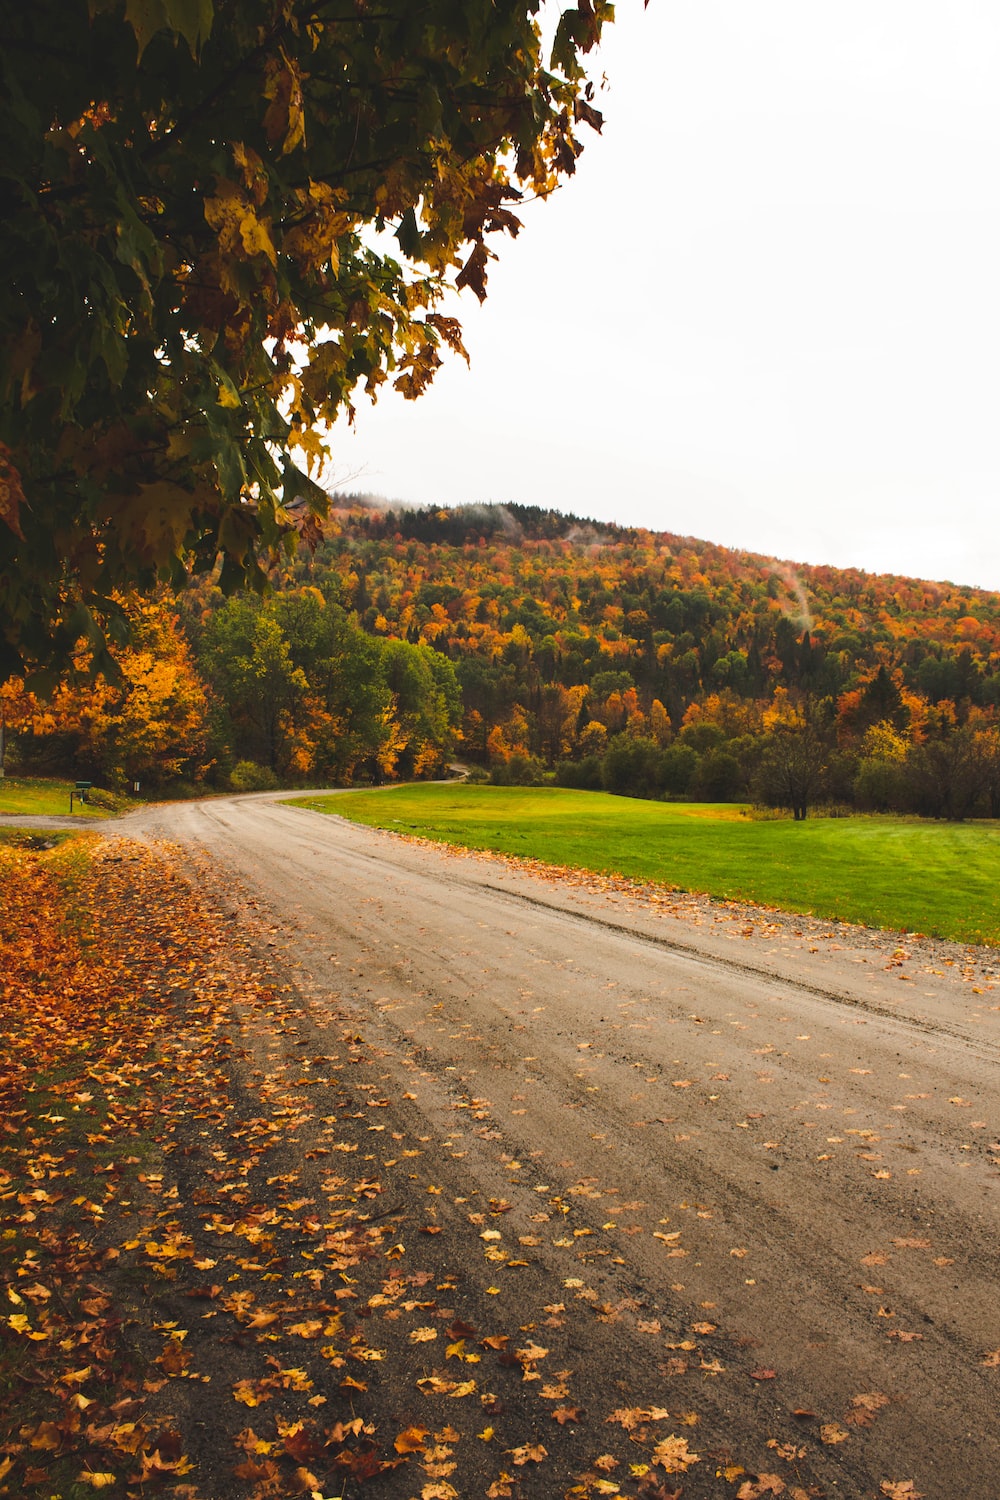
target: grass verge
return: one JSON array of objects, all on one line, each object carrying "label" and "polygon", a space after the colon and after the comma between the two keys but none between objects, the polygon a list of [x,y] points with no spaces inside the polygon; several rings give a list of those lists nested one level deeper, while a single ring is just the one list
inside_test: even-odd
[{"label": "grass verge", "polygon": [[366,824],[462,846],[537,859],[550,863],[659,882],[725,899],[740,899],[814,915],[981,944],[1000,945],[996,891],[1000,870],[1000,826],[983,822],[951,824],[896,817],[811,818],[803,822],[748,819],[733,805],[667,804],[566,790],[426,785],[300,799],[296,804]]},{"label": "grass verge", "polygon": [[[109,815],[110,807],[100,807],[93,803],[81,803],[75,793],[75,783],[69,781],[37,778],[25,778],[5,776],[0,782],[0,814],[16,814],[48,817],[70,815],[70,794],[74,791],[73,816],[79,815],[83,819],[103,818]],[[101,793],[102,800],[107,794]]]}]

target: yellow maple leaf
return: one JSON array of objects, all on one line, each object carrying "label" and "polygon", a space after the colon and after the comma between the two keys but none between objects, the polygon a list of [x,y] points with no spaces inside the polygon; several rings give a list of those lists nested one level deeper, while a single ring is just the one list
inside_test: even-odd
[{"label": "yellow maple leaf", "polygon": [[220,382],[218,390],[217,404],[226,409],[236,410],[241,408],[242,403],[238,393],[232,384],[225,382]]},{"label": "yellow maple leaf", "polygon": [[267,221],[260,219],[253,208],[248,206],[239,223],[239,231],[244,250],[249,255],[263,253],[273,265],[277,265],[277,257]]}]

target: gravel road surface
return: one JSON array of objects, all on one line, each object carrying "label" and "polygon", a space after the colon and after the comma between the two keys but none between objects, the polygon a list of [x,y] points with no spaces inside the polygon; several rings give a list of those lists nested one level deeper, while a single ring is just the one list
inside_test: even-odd
[{"label": "gravel road surface", "polygon": [[[701,1416],[690,1446],[715,1457],[662,1485],[687,1497],[738,1493],[723,1471],[729,1461],[784,1483],[745,1494],[1000,1497],[1000,1256],[998,1252],[1000,988],[987,953],[638,890],[623,883],[529,873],[509,861],[441,849],[257,796],[153,808],[103,825],[101,833],[177,844],[199,878],[215,882],[226,910],[289,964],[309,1017],[346,1016],[377,1053],[391,1107],[380,1117],[428,1143],[419,1171],[393,1185],[469,1242],[463,1310],[548,1308],[583,1295],[587,1323],[574,1322],[561,1358],[572,1365],[587,1406],[696,1406]],[[518,1474],[522,1496],[563,1494],[569,1479]],[[489,1199],[512,1205],[499,1219],[474,1219]]]}]

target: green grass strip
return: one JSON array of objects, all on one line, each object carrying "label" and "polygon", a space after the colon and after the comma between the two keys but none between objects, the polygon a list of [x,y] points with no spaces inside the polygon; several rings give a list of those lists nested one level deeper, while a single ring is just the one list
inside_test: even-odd
[{"label": "green grass strip", "polygon": [[535,858],[549,863],[659,882],[724,899],[743,899],[796,912],[977,943],[1000,945],[1000,826],[991,822],[953,824],[894,817],[810,818],[799,824],[787,819],[756,820],[734,805],[666,804],[572,790],[426,785],[298,799],[296,804],[366,824],[462,846]]},{"label": "green grass strip", "polygon": [[0,780],[0,814],[27,814],[46,817],[68,815],[70,811],[70,793],[74,791],[73,816],[79,815],[83,818],[103,818],[109,814],[95,805],[82,803],[75,791],[75,784],[69,781],[35,778],[17,778],[6,776]]}]

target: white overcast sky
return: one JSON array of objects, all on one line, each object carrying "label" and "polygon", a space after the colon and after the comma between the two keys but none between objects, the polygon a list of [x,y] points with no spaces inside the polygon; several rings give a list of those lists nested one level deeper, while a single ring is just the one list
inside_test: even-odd
[{"label": "white overcast sky", "polygon": [[355,433],[336,428],[337,475],[343,486],[418,503],[517,501],[686,534],[795,561],[836,564],[1000,588],[1000,4],[992,0],[654,0],[621,0],[596,66],[608,76],[603,137],[590,134],[576,177],[548,202],[527,207],[520,239],[500,242],[483,309],[468,292],[458,301],[473,365],[451,359],[427,396],[412,404],[390,392],[359,412]]}]

